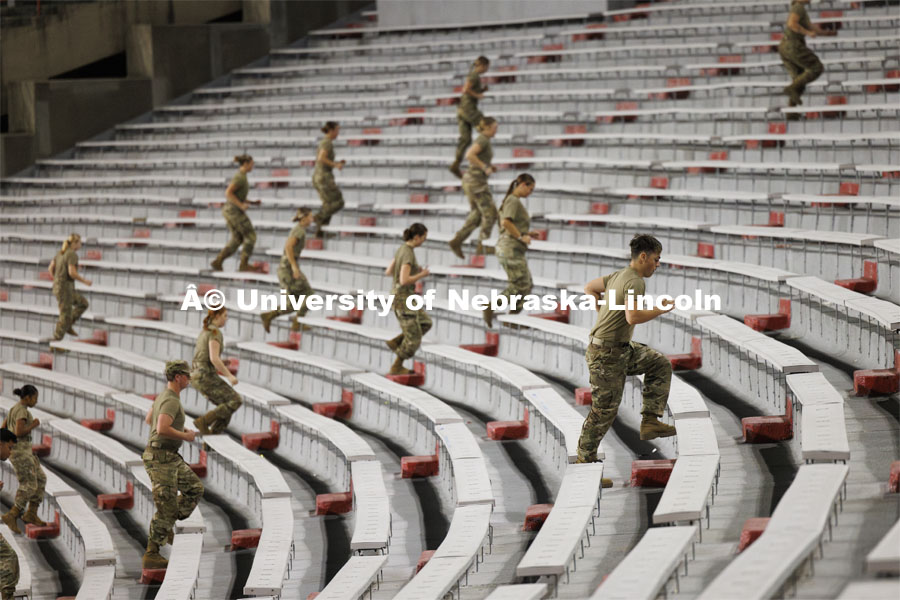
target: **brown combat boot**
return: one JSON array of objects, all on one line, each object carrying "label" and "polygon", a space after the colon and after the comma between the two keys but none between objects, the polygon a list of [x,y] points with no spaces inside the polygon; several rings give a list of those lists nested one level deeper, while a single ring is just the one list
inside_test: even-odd
[{"label": "brown combat boot", "polygon": [[78,335],[77,333],[71,325],[66,332],[68,334],[73,336],[77,336]]},{"label": "brown combat boot", "polygon": [[452,174],[461,179],[463,175],[460,169],[460,161],[455,161],[447,168]]},{"label": "brown combat boot", "polygon": [[655,415],[644,415],[640,427],[640,439],[646,441],[662,437],[669,437],[676,434],[676,428],[659,421]]},{"label": "brown combat boot", "polygon": [[167,560],[159,554],[159,544],[148,540],[147,548],[142,560],[142,569],[166,569],[168,564]]},{"label": "brown combat boot", "polygon": [[[576,464],[581,464],[596,463],[603,462],[595,457],[593,460],[587,459],[583,459],[579,456],[576,460]],[[613,482],[610,478],[602,477],[601,480],[601,487],[605,489],[613,487]]]},{"label": "brown combat boot", "polygon": [[209,435],[210,433],[209,427],[207,421],[208,412],[207,415],[204,415],[193,420],[193,423],[198,432],[202,435]]},{"label": "brown combat boot", "polygon": [[223,263],[225,258],[221,251],[214,260],[210,264],[211,269],[214,271],[221,271],[223,268]]},{"label": "brown combat boot", "polygon": [[241,272],[255,272],[257,271],[255,267],[249,264],[249,258],[242,257],[239,264],[238,271]]},{"label": "brown combat boot", "polygon": [[394,362],[389,371],[389,374],[394,375],[408,375],[413,373],[413,371],[404,367],[403,366],[403,358],[397,357]]},{"label": "brown combat boot", "polygon": [[41,520],[37,514],[37,511],[39,504],[35,502],[30,502],[26,511],[21,518],[23,522],[41,527],[45,527],[47,523]]},{"label": "brown combat boot", "polygon": [[466,258],[462,250],[462,241],[459,237],[455,237],[447,243],[453,252],[458,258],[462,259]]},{"label": "brown combat boot", "polygon": [[390,340],[386,340],[386,344],[392,351],[396,351],[402,343],[404,336],[405,335],[401,334],[396,336]]},{"label": "brown combat boot", "polygon": [[174,541],[174,535],[175,537],[174,528],[168,533],[167,540],[167,544],[172,545]]},{"label": "brown combat boot", "polygon": [[22,533],[17,524],[18,519],[22,511],[14,505],[9,511],[0,517],[0,519],[10,530],[13,534],[21,535]]},{"label": "brown combat boot", "polygon": [[483,318],[488,328],[492,328],[493,324],[493,318],[494,314],[492,308],[488,307],[483,310]]},{"label": "brown combat boot", "polygon": [[266,333],[270,333],[270,326],[272,321],[276,315],[276,311],[270,311],[272,312],[267,312],[260,315],[263,326]]}]

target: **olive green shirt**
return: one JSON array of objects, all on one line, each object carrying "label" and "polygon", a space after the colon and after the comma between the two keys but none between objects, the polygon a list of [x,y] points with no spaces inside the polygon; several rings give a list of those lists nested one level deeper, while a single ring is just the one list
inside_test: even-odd
[{"label": "olive green shirt", "polygon": [[197,339],[192,364],[192,378],[195,373],[210,374],[217,374],[215,366],[211,362],[209,351],[209,342],[214,339],[219,343],[220,349],[220,356],[224,349],[223,335],[219,329],[211,325],[208,329],[203,329]]},{"label": "olive green shirt", "polygon": [[246,202],[249,191],[249,183],[246,174],[240,171],[238,171],[232,178],[231,182],[234,186],[234,195],[242,202]]},{"label": "olive green shirt", "polygon": [[497,249],[506,249],[516,253],[524,253],[527,249],[526,244],[518,239],[514,238],[502,225],[503,219],[508,219],[515,225],[519,232],[523,235],[527,234],[530,230],[530,215],[522,203],[520,198],[513,193],[511,193],[502,201],[499,213],[501,234],[497,245]]},{"label": "olive green shirt", "polygon": [[413,248],[404,242],[396,252],[394,257],[393,280],[393,288],[392,292],[395,296],[395,300],[400,299],[404,299],[415,293],[415,284],[400,285],[400,275],[402,266],[406,264],[410,264],[410,276],[420,273],[421,269],[416,260]]},{"label": "olive green shirt", "polygon": [[[804,4],[797,2],[792,2],[790,9],[790,14],[796,14],[799,18],[799,25],[808,30],[812,29],[811,21]],[[784,32],[784,40],[790,44],[805,44],[805,38],[804,34],[795,32],[785,25]]]},{"label": "olive green shirt", "polygon": [[156,430],[159,415],[164,414],[173,418],[172,428],[178,431],[184,432],[185,413],[178,394],[167,388],[158,395],[154,401],[151,412],[151,418],[149,442],[157,442],[162,449],[178,451],[182,444],[182,440],[160,435]]},{"label": "olive green shirt", "polygon": [[[473,142],[479,146],[480,150],[476,155],[478,159],[488,166],[492,164],[493,153],[490,138],[482,134]],[[484,172],[478,167],[472,165],[470,170],[482,173]]]},{"label": "olive green shirt", "polygon": [[[482,84],[480,76],[473,66],[466,78],[469,85],[469,90],[475,93],[480,94],[484,92],[484,88]],[[467,93],[463,93],[460,99],[460,107],[464,110],[473,109],[477,107],[478,99],[475,98]]]},{"label": "olive green shirt", "polygon": [[636,296],[645,294],[645,284],[643,279],[633,268],[629,266],[603,277],[605,292],[603,298],[607,303],[598,307],[598,317],[595,325],[591,332],[591,336],[605,340],[617,342],[627,342],[631,340],[633,334],[634,326],[627,323],[625,310],[611,310],[610,291],[615,290],[615,304],[619,306],[626,305],[629,289]]},{"label": "olive green shirt", "polygon": [[[318,143],[318,151],[326,150],[326,158],[333,163],[335,160],[335,152],[333,146],[333,142],[330,138],[326,137]],[[318,160],[316,162],[316,171],[327,173],[332,173],[334,168]]]},{"label": "olive green shirt", "polygon": [[54,286],[59,286],[68,283],[74,282],[74,280],[69,274],[68,269],[69,265],[78,266],[78,257],[75,251],[70,248],[64,252],[60,251],[56,256],[54,260]]},{"label": "olive green shirt", "polygon": [[[26,430],[33,423],[34,419],[27,407],[17,402],[9,411],[7,418],[7,428],[16,434],[16,425],[19,420],[25,420]],[[19,442],[26,441],[30,443],[32,439],[31,431],[17,437]]]},{"label": "olive green shirt", "polygon": [[[287,239],[296,238],[292,251],[295,262],[297,261],[305,245],[305,230],[298,222],[292,229]],[[284,251],[279,266],[280,269],[286,269],[290,270],[291,266],[287,251]]]}]

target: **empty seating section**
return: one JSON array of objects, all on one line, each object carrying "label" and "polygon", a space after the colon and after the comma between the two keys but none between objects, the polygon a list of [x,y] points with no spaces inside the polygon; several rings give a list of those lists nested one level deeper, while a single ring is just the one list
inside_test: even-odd
[{"label": "empty seating section", "polygon": [[[788,79],[777,50],[787,12],[784,0],[676,1],[585,14],[405,27],[381,27],[374,12],[351,26],[313,30],[304,44],[272,50],[267,59],[133,122],[1,182],[0,208],[0,415],[9,413],[12,389],[31,382],[41,390],[35,444],[49,445],[43,518],[59,526],[58,548],[79,579],[78,598],[103,599],[133,582],[112,530],[56,472],[76,473],[99,491],[134,504],[130,515],[145,533],[156,507],[140,453],[150,431],[145,418],[162,386],[165,360],[191,357],[204,312],[180,309],[188,286],[223,291],[229,311],[225,355],[243,403],[224,433],[183,445],[184,459],[205,473],[203,486],[239,507],[260,536],[251,561],[237,561],[246,597],[292,598],[301,568],[314,573],[319,600],[369,598],[423,599],[466,596],[466,584],[490,600],[566,597],[654,599],[671,591],[700,598],[770,598],[794,591],[815,568],[853,485],[853,518],[843,520],[837,560],[850,560],[848,539],[865,554],[829,593],[844,598],[896,596],[900,523],[870,542],[859,524],[888,503],[867,493],[887,451],[860,437],[871,417],[863,399],[849,400],[831,360],[889,381],[900,365],[900,73],[896,5],[875,0],[830,0],[808,7],[814,23],[839,32],[806,40],[826,69],[792,108],[781,93]],[[634,329],[634,340],[657,349],[687,375],[673,374],[664,419],[678,435],[638,445],[612,429],[592,464],[576,463],[590,376],[584,357],[594,310],[505,313],[487,330],[480,310],[463,310],[445,298],[451,292],[484,293],[507,285],[493,236],[483,242],[489,254],[464,262],[446,246],[469,209],[459,182],[446,172],[457,136],[457,89],[478,53],[491,58],[481,112],[499,120],[490,190],[498,203],[516,172],[532,172],[538,185],[526,202],[537,233],[527,255],[536,294],[582,295],[585,282],[625,266],[634,233],[650,233],[664,245],[648,293],[719,295],[721,305],[674,310]],[[424,286],[437,290],[432,329],[414,357],[416,386],[388,377],[397,322],[388,307],[351,314],[332,306],[300,318],[297,332],[284,317],[263,332],[259,313],[239,300],[239,290],[281,291],[276,271],[296,208],[321,205],[311,181],[323,121],[343,125],[334,148],[347,167],[335,176],[347,202],[298,260],[316,293],[389,292],[384,271],[410,222],[423,222],[430,234],[416,255],[432,271]],[[728,483],[742,476],[732,457],[771,468],[771,456],[748,443],[732,446],[728,420],[735,404],[711,394],[733,396],[742,408],[785,421],[784,449],[792,476],[760,537],[737,554],[723,553],[749,506],[718,494],[723,466]],[[256,273],[209,270],[229,231],[220,213],[237,150],[254,154],[256,170],[250,174]],[[75,230],[85,239],[78,268],[94,285],[76,285],[91,304],[76,326],[80,340],[50,341],[59,314],[46,269],[64,237]],[[194,598],[210,571],[207,523],[199,509],[178,524],[159,598]],[[294,475],[308,475],[345,500],[349,514],[322,527],[324,537],[350,552],[335,566],[331,548],[293,560],[307,526],[296,509]],[[672,462],[660,495],[630,524],[621,505],[638,502],[635,489],[615,489],[600,502],[603,473],[620,475],[623,453],[651,453]],[[536,534],[513,535],[506,468],[499,455],[525,473],[515,456],[536,457],[532,481],[552,501]],[[520,424],[522,444],[504,446],[477,433],[471,416]],[[30,595],[45,572],[29,562],[22,541],[0,526],[20,560],[19,595]],[[630,429],[640,419],[643,376],[627,376],[619,418]],[[429,523],[439,510],[446,525],[440,540],[409,540],[410,518]],[[208,400],[191,387],[180,394],[190,417],[207,412]],[[427,463],[430,487],[405,482],[416,460]],[[6,499],[18,489],[11,464],[0,465]],[[382,446],[399,455],[401,486]],[[578,387],[575,404],[561,390]],[[413,503],[421,514],[397,513]]]}]

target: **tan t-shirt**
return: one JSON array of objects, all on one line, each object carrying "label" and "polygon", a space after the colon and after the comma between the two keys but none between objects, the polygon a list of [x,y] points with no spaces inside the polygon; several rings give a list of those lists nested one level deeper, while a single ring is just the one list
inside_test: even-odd
[{"label": "tan t-shirt", "polygon": [[412,247],[405,243],[395,252],[393,274],[393,287],[392,292],[395,296],[395,301],[404,300],[411,295],[415,293],[415,284],[400,285],[400,274],[403,264],[410,264],[410,275],[414,275],[420,272],[420,268],[418,264]]},{"label": "tan t-shirt", "polygon": [[181,440],[159,435],[156,428],[159,415],[164,414],[173,417],[172,428],[178,431],[184,431],[185,413],[178,394],[167,388],[163,392],[158,395],[154,401],[151,413],[151,420],[149,442],[157,442],[162,449],[171,450],[175,451],[179,450],[182,444]]},{"label": "tan t-shirt", "polygon": [[219,329],[211,325],[208,329],[203,329],[197,339],[195,350],[192,362],[192,378],[195,374],[201,374],[205,375],[217,373],[215,366],[211,362],[209,351],[209,343],[212,339],[218,341],[220,348],[220,356],[224,349],[223,335]]},{"label": "tan t-shirt", "polygon": [[[479,73],[478,74],[474,68],[468,74],[466,79],[469,84],[469,89],[475,93],[481,94],[484,90]],[[464,110],[473,109],[477,107],[478,100],[467,93],[464,93],[460,98],[460,107]]]},{"label": "tan t-shirt", "polygon": [[[17,402],[9,411],[7,418],[7,428],[15,434],[17,421],[21,420],[25,421],[26,428],[30,427],[34,419],[27,407]],[[18,442],[26,441],[30,443],[32,439],[31,431],[18,437]]]},{"label": "tan t-shirt", "polygon": [[[796,14],[799,18],[799,25],[808,30],[812,30],[811,22],[805,6],[801,3],[797,2],[792,2],[790,9],[790,14]],[[805,44],[805,36],[801,33],[795,32],[785,25],[784,30],[784,40],[790,44]]]},{"label": "tan t-shirt", "polygon": [[626,304],[629,289],[636,296],[645,294],[645,284],[643,278],[630,266],[603,277],[604,287],[606,291],[603,297],[606,301],[605,305],[599,306],[597,322],[591,332],[591,336],[604,340],[619,342],[630,342],[633,334],[634,325],[628,325],[624,310],[611,310],[610,291],[615,290],[615,304],[621,306]]},{"label": "tan t-shirt", "polygon": [[[513,193],[507,196],[502,203],[499,214],[501,225],[504,219],[509,219],[516,227],[523,236],[528,233],[530,229],[530,216],[527,210],[522,203],[520,198]],[[514,238],[501,226],[501,231],[500,238],[497,245],[497,250],[509,250],[503,254],[519,254],[524,253],[527,249],[526,244],[518,239]]]},{"label": "tan t-shirt", "polygon": [[[490,138],[482,134],[474,141],[479,146],[480,150],[476,155],[481,162],[490,167],[492,163],[493,153]],[[474,165],[472,165],[470,171],[477,172],[484,174],[482,170]]]},{"label": "tan t-shirt", "polygon": [[[318,151],[325,150],[326,152],[326,158],[333,163],[335,160],[335,153],[332,139],[325,137],[318,144]],[[320,161],[317,161],[315,170],[324,173],[332,173],[334,168]]]},{"label": "tan t-shirt", "polygon": [[[296,238],[292,251],[292,253],[296,263],[305,245],[305,230],[298,222],[292,229],[289,235],[289,238]],[[279,266],[279,269],[284,269],[291,270],[291,265],[286,250],[282,256]]]},{"label": "tan t-shirt", "polygon": [[246,174],[240,171],[237,171],[230,182],[235,186],[234,191],[234,195],[242,202],[246,202],[249,191],[249,183]]},{"label": "tan t-shirt", "polygon": [[60,251],[56,256],[54,260],[54,287],[74,282],[74,280],[69,274],[68,269],[69,265],[78,266],[78,257],[75,251],[70,248],[64,252]]}]

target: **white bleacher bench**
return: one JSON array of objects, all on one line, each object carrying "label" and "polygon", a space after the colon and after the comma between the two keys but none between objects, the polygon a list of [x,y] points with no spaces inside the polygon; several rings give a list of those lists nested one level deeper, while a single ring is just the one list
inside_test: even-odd
[{"label": "white bleacher bench", "polygon": [[318,595],[316,599],[327,600],[357,600],[362,598],[375,586],[380,582],[381,571],[389,558],[385,555],[371,555],[367,556],[355,555],[350,557],[341,569]]},{"label": "white bleacher bench", "polygon": [[278,407],[279,414],[293,425],[307,429],[317,436],[323,438],[336,447],[348,462],[376,460],[374,452],[365,440],[346,426],[332,419],[319,415],[304,407],[296,404]]},{"label": "white bleacher bench", "polygon": [[294,548],[293,539],[294,519],[290,496],[262,498],[261,507],[263,527],[251,569],[242,592],[250,595],[281,594],[282,583],[290,574]]},{"label": "white bleacher bench", "polygon": [[14,598],[26,597],[30,599],[32,595],[32,574],[31,567],[25,555],[22,551],[14,536],[5,524],[0,524],[0,533],[13,550],[18,558],[19,577],[15,586]]},{"label": "white bleacher bench", "polygon": [[746,352],[751,352],[780,372],[787,374],[818,371],[818,365],[807,357],[801,352],[760,332],[756,331],[742,323],[724,315],[698,317],[695,322],[703,329],[717,336],[726,342]]},{"label": "white bleacher bench", "polygon": [[81,585],[75,598],[77,600],[99,600],[112,598],[114,584],[116,579],[115,564],[108,565],[85,567],[82,574]]},{"label": "white bleacher bench", "polygon": [[493,505],[495,501],[485,461],[477,441],[463,422],[438,425],[434,430],[440,441],[439,460],[439,471],[441,479],[450,492],[452,499],[457,507],[484,503]]},{"label": "white bleacher bench", "polygon": [[837,598],[837,600],[896,600],[898,589],[898,584],[896,579],[880,579],[876,580],[857,581],[849,583]]},{"label": "white bleacher bench", "polygon": [[593,526],[595,510],[599,511],[599,503],[603,463],[568,465],[552,510],[524,556],[515,568],[517,577],[553,576],[557,584],[560,576],[566,573],[568,581],[569,564],[576,565],[578,547],[581,546],[583,558],[585,536],[590,546],[587,529],[589,524]]},{"label": "white bleacher bench", "polygon": [[202,438],[204,443],[215,453],[223,456],[226,462],[233,464],[252,478],[254,485],[263,499],[290,497],[291,492],[279,470],[268,461],[256,453],[246,448],[226,435],[207,435]]},{"label": "white bleacher bench", "polygon": [[697,419],[709,417],[709,411],[698,390],[694,387],[687,384],[677,376],[673,376],[671,382],[669,396],[667,402],[667,408],[670,413],[676,422],[681,419]]},{"label": "white bleacher bench", "polygon": [[699,596],[700,600],[717,600],[722,598],[739,597],[749,600],[761,600],[776,595],[796,570],[807,560],[813,558],[827,527],[830,532],[836,503],[842,503],[848,469],[847,465],[815,464],[801,466],[791,485],[782,497],[762,535],[750,546],[728,564]]},{"label": "white bleacher bench", "polygon": [[[653,514],[653,524],[662,524],[701,521],[705,513],[709,525],[709,507],[715,492],[714,485],[719,469],[719,455],[679,455],[662,496]],[[702,532],[702,527],[697,530]]]},{"label": "white bleacher bench", "polygon": [[[676,582],[676,590],[679,591],[679,569],[684,564],[684,575],[687,576],[688,552],[692,547],[697,534],[697,526],[676,526],[674,527],[655,527],[648,529],[639,542],[616,567],[607,578],[591,596],[590,600],[654,600],[674,575]],[[647,565],[653,565],[653,569],[648,569]]]},{"label": "white bleacher bench", "polygon": [[422,598],[441,598],[456,585],[458,589],[460,579],[467,577],[470,566],[477,563],[486,537],[490,536],[490,526],[489,522],[492,508],[489,504],[456,507],[446,536],[425,567],[406,584],[395,597],[396,600],[418,600]]},{"label": "white bleacher bench", "polygon": [[71,523],[79,539],[70,538],[66,541],[72,549],[73,543],[77,546],[82,545],[82,549],[75,548],[76,557],[82,559],[85,567],[109,565],[115,565],[116,561],[115,550],[108,529],[79,495],[55,496],[55,501],[61,512],[60,520],[66,519]]},{"label": "white bleacher bench", "polygon": [[[352,52],[350,53],[364,52],[368,54],[380,51],[409,50],[418,50],[434,46],[451,48],[457,46],[461,46],[467,49],[471,46],[471,40],[449,40],[435,38],[401,43],[386,43],[366,44],[347,46],[337,46],[298,48],[288,48],[273,50],[271,55],[298,56]],[[486,38],[480,38],[478,42],[481,47],[489,45],[504,45],[514,42],[534,42],[544,39],[544,34],[524,34],[526,35],[502,36]]]},{"label": "white bleacher bench", "polygon": [[[152,482],[143,464],[131,468],[131,475],[135,484],[134,489],[135,507],[144,514],[145,523],[148,527],[151,520],[156,511],[155,503],[152,496]],[[201,512],[198,506],[186,519],[176,521],[174,531],[176,535],[181,534],[205,533],[207,528]]]},{"label": "white bleacher bench", "polygon": [[[531,407],[531,424],[533,428],[535,419],[546,420],[554,435],[553,458],[556,458],[555,448],[561,445],[564,449],[566,458],[565,463],[575,463],[578,455],[578,443],[585,418],[567,402],[551,387],[527,389],[524,393],[524,397]],[[598,446],[597,453],[597,458],[602,460],[605,456],[602,446]]]},{"label": "white bleacher bench", "polygon": [[105,399],[120,390],[90,380],[60,372],[16,363],[2,363],[0,367],[5,389],[8,384],[10,393],[14,387],[27,383],[33,383],[42,390],[41,402],[58,415],[76,415],[81,418],[105,418]]},{"label": "white bleacher bench", "polygon": [[338,35],[376,34],[421,33],[440,31],[470,29],[477,29],[495,27],[508,27],[520,25],[539,24],[545,24],[558,21],[579,21],[587,19],[589,15],[585,13],[570,13],[568,14],[551,15],[540,17],[532,17],[515,19],[435,24],[417,25],[408,25],[388,27],[340,28],[326,28],[309,31],[309,35],[316,37],[328,37]]},{"label": "white bleacher bench", "polygon": [[157,593],[156,597],[162,600],[186,600],[194,597],[196,589],[203,544],[203,533],[175,533],[169,558],[169,563],[164,580]]},{"label": "white bleacher bench", "polygon": [[872,550],[866,555],[865,564],[866,573],[877,575],[882,574],[895,576],[900,574],[900,521],[897,521]]},{"label": "white bleacher bench", "polygon": [[845,461],[850,459],[849,443],[846,430],[842,395],[826,380],[823,373],[811,373],[791,374],[786,377],[787,384],[795,400],[794,407],[794,426],[800,428],[801,449],[802,458],[807,462],[824,461]]},{"label": "white bleacher bench", "polygon": [[392,518],[389,499],[385,487],[381,463],[377,461],[353,461],[351,465],[351,476],[355,509],[355,521],[353,533],[350,543],[351,551],[380,550],[385,553],[390,542]]},{"label": "white bleacher bench", "polygon": [[540,600],[546,596],[548,592],[548,586],[544,583],[502,585],[495,588],[485,600]]}]

